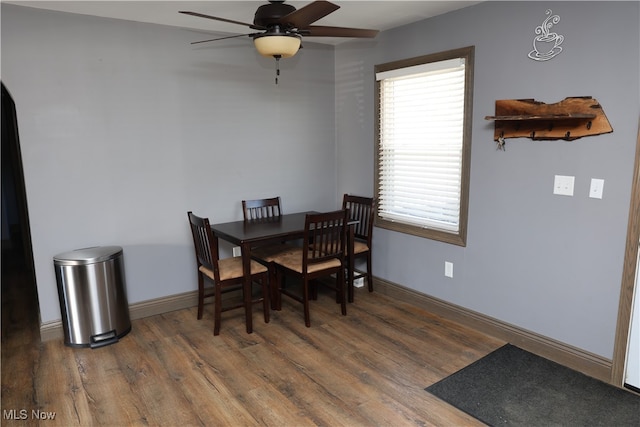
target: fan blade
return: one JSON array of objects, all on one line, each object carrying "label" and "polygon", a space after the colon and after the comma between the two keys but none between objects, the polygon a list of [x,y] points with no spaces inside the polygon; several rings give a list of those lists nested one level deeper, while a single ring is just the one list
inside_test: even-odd
[{"label": "fan blade", "polygon": [[198,41],[190,43],[191,44],[196,44],[209,42],[221,40],[235,38],[248,36],[251,37],[261,33],[252,33],[250,34],[241,34],[223,37],[213,39]]},{"label": "fan blade", "polygon": [[378,34],[379,30],[351,28],[324,26],[311,26],[299,31],[303,36],[318,37],[339,37],[362,38],[373,38]]},{"label": "fan blade", "polygon": [[232,20],[224,18],[216,17],[203,14],[195,12],[187,11],[179,11],[179,13],[190,15],[203,18],[209,19],[235,24],[246,26],[252,29],[261,30],[265,30],[266,28],[252,24]]},{"label": "fan blade", "polygon": [[311,24],[315,22],[340,8],[341,7],[327,1],[315,1],[299,9],[284,16],[280,20],[281,22],[293,25],[293,27],[301,29],[306,28]]}]

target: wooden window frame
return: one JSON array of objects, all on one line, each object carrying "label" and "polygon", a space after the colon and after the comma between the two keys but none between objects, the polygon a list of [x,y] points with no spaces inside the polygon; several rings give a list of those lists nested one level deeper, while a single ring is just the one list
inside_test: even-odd
[{"label": "wooden window frame", "polygon": [[[461,246],[466,246],[468,216],[471,146],[473,91],[474,57],[475,46],[471,46],[462,48],[381,64],[375,66],[375,74],[383,72],[407,67],[459,58],[465,58],[465,90],[464,109],[463,140],[462,151],[459,226],[456,232],[446,231],[403,223],[382,218],[377,209],[374,223],[378,227],[440,241]],[[380,196],[379,186],[380,180],[380,168],[379,163],[380,151],[380,83],[376,78],[375,87],[375,132],[376,142],[375,181],[374,186],[378,200]]]}]

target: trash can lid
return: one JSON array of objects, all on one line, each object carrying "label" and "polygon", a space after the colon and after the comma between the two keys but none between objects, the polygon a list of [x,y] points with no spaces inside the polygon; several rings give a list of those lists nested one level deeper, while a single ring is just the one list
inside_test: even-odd
[{"label": "trash can lid", "polygon": [[79,249],[64,253],[54,256],[54,263],[61,265],[81,265],[90,264],[107,261],[116,257],[122,253],[122,248],[118,246],[105,246],[101,247],[92,247]]}]

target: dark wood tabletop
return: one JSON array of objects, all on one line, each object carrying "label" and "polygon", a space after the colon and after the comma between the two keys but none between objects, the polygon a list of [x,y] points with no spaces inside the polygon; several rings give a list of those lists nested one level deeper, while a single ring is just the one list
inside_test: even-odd
[{"label": "dark wood tabletop", "polygon": [[300,238],[304,235],[305,219],[307,214],[316,212],[311,211],[298,213],[282,215],[278,217],[246,221],[242,220],[211,225],[212,230],[215,235],[224,240],[234,244],[241,245],[268,242],[274,240],[290,240]]}]

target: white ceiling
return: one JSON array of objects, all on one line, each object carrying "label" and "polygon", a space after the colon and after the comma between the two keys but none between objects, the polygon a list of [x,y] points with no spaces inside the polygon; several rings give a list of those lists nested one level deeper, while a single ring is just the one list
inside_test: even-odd
[{"label": "white ceiling", "polygon": [[[268,1],[247,1],[243,0],[229,1],[195,1],[183,0],[161,1],[153,0],[131,1],[106,1],[102,0],[66,1],[1,1],[4,3],[95,16],[166,25],[196,30],[199,34],[194,34],[194,41],[199,40],[201,35],[222,35],[248,33],[255,31],[242,26],[181,14],[177,11],[186,10],[252,24],[254,11]],[[319,25],[376,29],[381,31],[421,20],[479,3],[481,1],[460,1],[456,0],[442,1],[396,1],[334,0],[341,8],[315,23]],[[328,44],[337,44],[349,39],[315,37],[309,41]],[[299,9],[312,1],[286,1]]]}]

